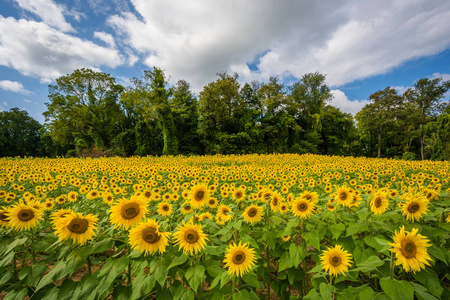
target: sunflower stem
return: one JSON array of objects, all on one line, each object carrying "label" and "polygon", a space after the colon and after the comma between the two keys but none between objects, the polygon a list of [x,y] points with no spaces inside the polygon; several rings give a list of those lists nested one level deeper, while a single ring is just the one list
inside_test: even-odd
[{"label": "sunflower stem", "polygon": [[390,268],[390,279],[393,280],[394,278],[394,254],[393,252],[389,253],[391,254],[390,257],[391,255]]},{"label": "sunflower stem", "polygon": [[[271,284],[270,271],[270,246],[268,245],[266,245],[266,249],[267,269],[268,276],[267,289],[267,299],[270,300],[271,298],[270,288]],[[271,211],[270,202],[269,200],[267,207],[268,210],[266,222],[267,232],[270,232],[270,225]]]},{"label": "sunflower stem", "polygon": [[87,266],[89,274],[92,274],[91,267],[91,261],[90,254],[89,254],[86,259],[87,261]]},{"label": "sunflower stem", "polygon": [[[34,242],[34,230],[35,229],[31,228],[31,239],[32,243],[31,244],[35,243]],[[36,261],[36,255],[35,250],[32,250],[33,263],[37,262]]]},{"label": "sunflower stem", "polygon": [[[132,274],[131,261],[130,259],[128,266],[128,282],[127,286],[131,286],[132,282],[131,282],[132,280],[132,276],[131,276]],[[128,255],[130,255],[131,251],[130,247],[127,243]]]}]

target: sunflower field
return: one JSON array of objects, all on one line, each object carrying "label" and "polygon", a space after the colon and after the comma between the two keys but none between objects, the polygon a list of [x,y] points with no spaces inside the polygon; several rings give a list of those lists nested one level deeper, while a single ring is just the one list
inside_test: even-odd
[{"label": "sunflower field", "polygon": [[83,159],[75,158],[42,159],[34,158],[0,158],[0,299],[316,299],[450,299],[450,162],[442,162],[284,154],[280,155],[179,156]]}]

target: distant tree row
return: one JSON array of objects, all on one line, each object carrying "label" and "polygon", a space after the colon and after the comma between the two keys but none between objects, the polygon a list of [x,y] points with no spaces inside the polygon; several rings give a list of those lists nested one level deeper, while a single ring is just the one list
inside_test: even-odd
[{"label": "distant tree row", "polygon": [[71,74],[58,78],[55,85],[49,85],[49,100],[45,114],[46,122],[42,126],[25,112],[14,108],[8,112],[0,112],[0,156],[78,156],[99,154],[127,156],[136,155],[182,155],[272,153],[314,153],[319,154],[434,159],[450,159],[450,109],[442,100],[450,85],[440,79],[421,79],[402,95],[398,95],[395,89],[388,87],[369,96],[371,101],[354,117],[328,104],[332,98],[331,90],[326,84],[324,75],[317,73],[307,73],[297,82],[288,86],[281,83],[277,77],[271,77],[268,82],[255,82],[240,84],[237,76],[219,72],[217,80],[206,85],[198,95],[193,94],[187,81],[181,80],[171,87],[163,71],[155,67],[140,78],[132,78],[130,87],[122,87],[108,74],[87,69],[76,70]]}]

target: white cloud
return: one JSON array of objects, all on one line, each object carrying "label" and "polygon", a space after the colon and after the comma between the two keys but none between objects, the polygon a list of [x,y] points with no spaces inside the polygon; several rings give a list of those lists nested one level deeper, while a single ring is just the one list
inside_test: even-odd
[{"label": "white cloud", "polygon": [[44,23],[24,20],[17,20],[11,17],[5,18],[0,15],[0,65],[6,66],[18,70],[22,75],[40,77],[42,82],[48,83],[52,80],[62,75],[70,73],[75,69],[85,67],[94,68],[103,65],[111,67],[115,67],[123,63],[123,58],[116,49],[109,48],[100,46],[92,42],[60,32]]},{"label": "white cloud", "polygon": [[449,74],[433,73],[431,77],[431,79],[440,78],[442,78],[443,81],[450,81],[450,74]]},{"label": "white cloud", "polygon": [[0,105],[0,112],[5,111],[6,111],[6,107],[8,107],[8,106],[7,102],[2,102]]},{"label": "white cloud", "polygon": [[40,17],[43,22],[49,25],[57,28],[65,32],[74,31],[72,27],[65,19],[63,13],[65,9],[62,5],[57,4],[50,0],[15,0],[21,8],[31,12],[36,15]]},{"label": "white cloud", "polygon": [[400,86],[394,86],[393,88],[396,90],[399,95],[401,95],[410,87]]},{"label": "white cloud", "polygon": [[0,83],[0,89],[1,89],[18,93],[25,94],[30,94],[31,92],[24,88],[24,87],[21,82],[6,80],[1,80]]},{"label": "white cloud", "polygon": [[94,37],[95,37],[101,40],[107,44],[110,48],[115,48],[115,43],[114,39],[112,35],[104,32],[94,32]]},{"label": "white cloud", "polygon": [[352,113],[350,114],[354,115],[362,109],[366,104],[370,103],[370,101],[368,100],[349,100],[345,93],[340,90],[331,90],[332,95],[333,93],[333,98],[331,102],[329,104],[338,108],[343,112],[348,113]]},{"label": "white cloud", "polygon": [[[132,47],[144,57],[144,63],[150,67],[155,65],[164,69],[175,80],[182,78],[191,81],[193,88],[198,90],[206,83],[215,80],[217,71],[238,71],[245,81],[257,79],[266,81],[271,75],[300,77],[306,73],[318,71],[327,75],[328,85],[337,86],[375,75],[385,73],[409,60],[438,53],[450,47],[450,37],[448,26],[443,26],[450,18],[450,1],[444,0],[429,1],[425,0],[409,1],[403,0],[387,1],[383,0],[365,1],[348,0],[344,1],[285,1],[263,0],[256,3],[252,1],[222,0],[218,1],[196,0],[189,1],[179,0],[170,1],[132,0],[137,16],[128,12],[111,16],[109,22],[123,38],[123,43]],[[264,53],[257,62],[257,71],[250,70],[246,64],[253,63],[260,53]]]}]

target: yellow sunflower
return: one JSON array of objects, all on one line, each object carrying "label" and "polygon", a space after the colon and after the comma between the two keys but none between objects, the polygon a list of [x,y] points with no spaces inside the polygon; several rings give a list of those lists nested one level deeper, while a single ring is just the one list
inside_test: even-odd
[{"label": "yellow sunflower", "polygon": [[233,245],[230,244],[229,248],[226,251],[224,262],[226,267],[228,268],[228,274],[232,275],[236,275],[240,277],[247,273],[251,270],[252,266],[255,265],[256,259],[255,253],[253,248],[249,248],[247,243],[243,244],[242,245],[240,241],[239,244],[233,243]]},{"label": "yellow sunflower", "polygon": [[193,209],[199,208],[203,206],[208,203],[209,195],[209,190],[207,186],[203,184],[198,184],[193,187],[192,186],[190,197],[190,202]]},{"label": "yellow sunflower", "polygon": [[112,193],[109,192],[105,192],[102,196],[102,198],[103,202],[104,202],[109,205],[113,204],[114,202],[114,198],[112,194]]},{"label": "yellow sunflower", "polygon": [[297,197],[294,201],[291,206],[291,209],[294,215],[303,219],[306,218],[310,217],[313,213],[315,205],[304,198],[302,197]]},{"label": "yellow sunflower", "polygon": [[272,197],[270,203],[271,210],[275,212],[278,212],[280,208],[280,204],[282,203],[283,199],[281,195],[277,192],[274,192],[272,195]]},{"label": "yellow sunflower", "polygon": [[299,196],[302,197],[314,204],[316,204],[318,202],[319,196],[317,192],[311,192],[306,190]]},{"label": "yellow sunflower", "polygon": [[111,214],[110,215],[110,221],[116,226],[114,227],[122,228],[126,230],[136,225],[142,221],[145,216],[147,212],[147,203],[144,199],[140,197],[135,197],[133,196],[129,199],[124,198],[120,200],[115,204],[110,207]]},{"label": "yellow sunflower", "polygon": [[239,202],[245,199],[246,193],[245,195],[245,190],[241,188],[238,188],[234,190],[233,195],[233,200],[237,201],[238,202]]},{"label": "yellow sunflower", "polygon": [[415,194],[407,198],[405,203],[399,203],[402,209],[402,214],[406,216],[407,220],[411,220],[413,223],[416,219],[417,220],[421,219],[423,214],[427,214],[428,208],[428,204],[429,202],[425,196],[419,194]]},{"label": "yellow sunflower", "polygon": [[161,254],[165,252],[166,248],[169,244],[169,239],[170,233],[160,231],[158,222],[152,219],[146,221],[139,224],[135,227],[130,230],[129,235],[129,243],[132,249],[137,249],[144,253],[144,255],[153,255],[157,250]]},{"label": "yellow sunflower", "polygon": [[430,266],[428,261],[432,261],[427,251],[427,247],[432,245],[427,243],[430,241],[424,236],[418,233],[418,228],[413,228],[411,232],[405,231],[404,225],[403,227],[401,227],[399,232],[395,231],[395,235],[393,237],[393,243],[388,243],[394,248],[389,250],[395,254],[396,259],[396,265],[402,265],[404,270],[407,272],[413,271],[414,273],[423,269],[426,265]]},{"label": "yellow sunflower", "polygon": [[172,208],[172,206],[168,203],[164,202],[160,202],[159,204],[158,202],[158,211],[157,209],[158,214],[164,217],[169,217],[173,211]]},{"label": "yellow sunflower", "polygon": [[208,207],[214,209],[212,208],[216,208],[218,204],[218,200],[215,198],[212,197],[208,199],[208,204],[207,202]]},{"label": "yellow sunflower", "polygon": [[350,207],[352,203],[353,199],[351,191],[346,187],[340,187],[336,192],[335,201],[336,199],[337,204],[344,206]]},{"label": "yellow sunflower", "polygon": [[73,214],[69,214],[57,220],[56,225],[56,229],[55,233],[58,237],[60,241],[71,239],[73,243],[84,245],[87,241],[92,239],[95,235],[95,231],[97,228],[98,217],[94,215],[90,214],[84,216],[78,212]]},{"label": "yellow sunflower", "polygon": [[43,204],[43,210],[48,211],[46,210],[51,210],[54,206],[55,205],[53,201],[48,199],[50,199],[49,197]]},{"label": "yellow sunflower", "polygon": [[233,217],[233,214],[231,210],[227,205],[223,204],[221,204],[218,209],[217,215],[220,216],[222,221],[226,223],[226,222],[230,221]]},{"label": "yellow sunflower", "polygon": [[9,223],[7,213],[8,212],[7,208],[3,207],[1,207],[0,210],[0,227],[8,227],[9,225]]},{"label": "yellow sunflower", "polygon": [[377,193],[373,195],[373,197],[371,201],[371,208],[372,212],[376,215],[380,215],[384,213],[385,212],[389,205],[389,201],[387,197],[387,195],[388,194],[380,192],[382,193]]},{"label": "yellow sunflower", "polygon": [[42,214],[43,214],[42,210],[35,209],[34,207],[27,205],[22,202],[20,202],[8,209],[6,213],[9,222],[9,226],[10,226],[19,231],[23,230],[27,230],[37,226],[39,222],[42,218]]},{"label": "yellow sunflower", "polygon": [[190,204],[186,204],[182,207],[181,211],[183,214],[184,215],[185,215],[193,211],[192,206]]},{"label": "yellow sunflower", "polygon": [[68,201],[71,202],[76,202],[78,198],[78,194],[79,195],[77,192],[73,191],[71,193],[70,191],[67,197]]},{"label": "yellow sunflower", "polygon": [[326,204],[326,208],[330,211],[335,211],[336,209],[336,207],[334,203],[335,203],[334,199],[330,199]]},{"label": "yellow sunflower", "polygon": [[92,191],[89,191],[86,197],[88,198],[86,199],[92,200],[96,198],[100,197],[100,195],[99,191],[95,190],[90,190]]},{"label": "yellow sunflower", "polygon": [[283,236],[280,238],[284,241],[282,242],[288,242],[291,238],[291,236],[289,235],[285,235],[287,236]]},{"label": "yellow sunflower", "polygon": [[259,206],[255,205],[251,205],[246,209],[242,215],[247,223],[253,224],[260,221],[262,218],[263,212],[263,208]]},{"label": "yellow sunflower", "polygon": [[327,246],[328,250],[323,250],[320,258],[321,262],[322,268],[323,269],[331,275],[336,276],[339,274],[345,275],[344,272],[348,272],[348,268],[352,265],[351,259],[351,255],[339,245],[337,245],[332,248]]},{"label": "yellow sunflower", "polygon": [[201,252],[201,250],[205,248],[206,241],[209,240],[203,232],[201,228],[201,224],[195,224],[192,222],[185,223],[183,220],[182,224],[184,225],[178,227],[177,231],[173,234],[177,245],[179,245],[179,250],[183,249],[183,254],[195,254]]}]

